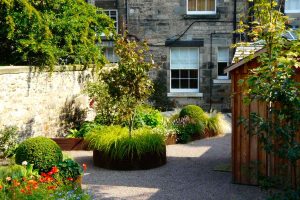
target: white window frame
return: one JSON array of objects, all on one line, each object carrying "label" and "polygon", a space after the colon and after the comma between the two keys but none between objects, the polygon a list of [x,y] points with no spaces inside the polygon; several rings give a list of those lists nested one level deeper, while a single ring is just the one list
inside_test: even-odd
[{"label": "white window frame", "polygon": [[[117,20],[119,20],[118,11],[117,9],[106,9],[104,10],[98,10],[102,13],[105,13],[105,15],[107,11],[108,13],[108,15],[111,19],[111,12],[116,12],[116,18],[115,25],[116,23],[115,27],[117,34],[118,32],[119,21]],[[101,33],[101,36],[105,36],[105,34],[103,33]]]},{"label": "white window frame", "polygon": [[[292,9],[287,9],[286,3],[288,3],[286,1],[288,0],[285,1],[284,12],[287,14],[300,13],[300,8],[298,9],[294,9],[290,10]],[[291,1],[293,0],[289,0],[287,1]],[[298,1],[300,0],[296,0]]]},{"label": "white window frame", "polygon": [[[107,60],[111,63],[118,63],[119,60],[117,55],[116,54],[114,50],[114,47],[104,47],[104,54]],[[109,49],[112,50],[112,60],[109,60],[107,54],[108,56],[108,51]]]},{"label": "white window frame", "polygon": [[[218,47],[217,58],[217,74],[219,71],[218,66],[219,68],[219,62],[225,63],[226,62],[227,62],[227,66],[229,66],[230,62],[230,58],[229,60],[230,54],[230,48],[228,47]],[[221,60],[219,60],[219,49],[221,48],[227,48],[228,50],[228,59],[227,61]],[[228,80],[229,78],[229,73],[226,73],[226,75],[220,76],[219,75],[218,73],[217,75],[217,79],[222,80]]]},{"label": "white window frame", "polygon": [[[199,93],[199,65],[200,61],[199,48],[195,47],[173,47],[176,48],[188,48],[197,49],[197,55],[198,65],[197,69],[195,68],[190,68],[172,69],[172,48],[170,48],[170,92],[173,93]],[[184,89],[172,89],[172,70],[197,70],[197,88],[193,89],[188,89],[190,88]]]},{"label": "white window frame", "polygon": [[[189,15],[211,15],[216,14],[217,4],[217,0],[213,0],[215,1],[215,7],[214,11],[189,11],[188,7],[189,1],[190,0],[186,0],[186,13]],[[196,2],[196,8],[197,6],[197,0]]]}]

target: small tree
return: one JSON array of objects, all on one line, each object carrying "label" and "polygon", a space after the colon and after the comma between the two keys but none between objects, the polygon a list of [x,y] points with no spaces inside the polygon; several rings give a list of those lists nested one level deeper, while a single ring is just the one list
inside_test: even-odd
[{"label": "small tree", "polygon": [[130,137],[132,130],[136,107],[150,96],[153,90],[153,85],[148,75],[148,73],[154,66],[152,58],[150,55],[146,55],[149,49],[145,42],[143,43],[139,43],[135,41],[131,41],[125,37],[118,37],[116,40],[116,46],[115,50],[119,58],[118,66],[111,69],[103,73],[103,81],[107,84],[109,93],[111,97],[115,100],[113,101],[124,102],[123,107],[119,107],[119,111],[121,112],[124,119],[129,122]]},{"label": "small tree", "polygon": [[[247,32],[248,36],[254,41],[260,40],[264,45],[266,52],[259,57],[260,66],[252,70],[251,73],[244,82],[247,89],[245,101],[249,103],[253,101],[266,102],[268,106],[268,118],[265,119],[256,113],[251,113],[250,117],[251,127],[248,127],[252,134],[257,134],[262,144],[264,149],[267,153],[289,161],[292,167],[293,176],[296,176],[296,164],[300,157],[300,143],[296,141],[296,137],[299,133],[300,125],[300,85],[293,78],[299,65],[300,47],[299,39],[293,41],[287,40],[284,36],[289,29],[287,25],[289,21],[287,17],[281,12],[282,2],[279,5],[277,0],[254,0],[254,5],[250,11],[254,15],[250,17],[254,19],[250,24],[250,26],[241,22],[241,26],[238,32]],[[281,182],[282,186],[287,186],[286,183]],[[294,184],[297,189],[297,180]],[[244,42],[238,45],[245,45]]]},{"label": "small tree", "polygon": [[0,65],[19,65],[24,64],[28,65],[53,68],[54,65],[61,64],[78,64],[86,66],[92,64],[98,67],[104,63],[104,58],[101,52],[101,48],[99,44],[101,41],[101,33],[107,33],[113,31],[113,23],[111,19],[104,14],[98,13],[95,7],[87,3],[83,0],[68,0],[64,1],[60,0],[44,0],[39,1],[33,0],[0,0]]}]

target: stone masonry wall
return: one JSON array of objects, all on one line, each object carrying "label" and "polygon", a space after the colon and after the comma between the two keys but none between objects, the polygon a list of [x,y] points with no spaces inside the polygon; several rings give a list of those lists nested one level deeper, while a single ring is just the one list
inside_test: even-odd
[{"label": "stone masonry wall", "polygon": [[[217,53],[218,47],[230,47],[233,42],[233,38],[234,0],[217,0],[217,15],[210,16],[206,15],[200,16],[192,16],[186,15],[186,4],[187,0],[174,0],[170,1],[152,0],[128,0],[128,30],[129,34],[133,35],[142,40],[147,40],[153,54],[155,61],[161,69],[167,71],[168,77],[166,77],[167,85],[170,86],[170,48],[165,46],[166,39],[173,39],[177,38],[181,35],[180,40],[204,39],[204,46],[199,48],[200,55],[199,76],[199,93],[203,93],[203,97],[199,98],[187,97],[174,98],[180,106],[192,103],[198,104],[207,110],[212,102],[212,108],[225,111],[230,109],[230,83],[213,83],[213,79],[217,79]],[[237,14],[245,13],[246,8],[245,0],[237,0]],[[231,58],[234,52],[231,50]],[[211,46],[211,36],[212,38],[212,49]],[[212,64],[212,69],[209,68]]]},{"label": "stone masonry wall", "polygon": [[68,112],[76,106],[82,109],[88,108],[89,101],[87,97],[80,94],[85,81],[89,78],[90,73],[86,71],[76,71],[54,72],[51,74],[47,72],[34,72],[28,67],[18,67],[10,66],[8,67],[0,67],[0,83],[1,87],[0,98],[0,128],[11,125],[16,125],[24,137],[41,135],[49,137],[52,137],[64,134],[64,117],[69,114]]}]

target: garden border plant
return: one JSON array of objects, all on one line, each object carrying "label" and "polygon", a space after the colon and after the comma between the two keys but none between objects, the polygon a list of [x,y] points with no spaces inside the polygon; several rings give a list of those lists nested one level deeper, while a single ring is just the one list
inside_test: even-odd
[{"label": "garden border plant", "polygon": [[224,133],[224,126],[227,122],[223,118],[222,114],[213,110],[209,113],[204,112],[199,106],[195,105],[188,105],[183,107],[179,113],[170,118],[170,122],[176,134],[177,138],[177,143],[186,143],[190,141],[220,135]]},{"label": "garden border plant", "polygon": [[33,164],[34,168],[39,170],[43,172],[47,171],[52,168],[51,167],[56,165],[61,161],[63,157],[62,152],[60,148],[54,141],[49,138],[47,138],[39,136],[40,137],[36,137],[27,139],[20,144],[16,150],[16,152],[15,159],[17,164],[21,164],[25,161],[31,164]]},{"label": "garden border plant", "polygon": [[145,127],[133,130],[131,136],[128,135],[129,130],[128,128],[119,126],[105,126],[94,130],[84,138],[89,142],[89,148],[93,149],[93,160],[95,165],[101,167],[111,169],[125,170],[148,169],[160,166],[166,164],[166,148],[164,138],[164,134],[160,128],[155,128]]}]

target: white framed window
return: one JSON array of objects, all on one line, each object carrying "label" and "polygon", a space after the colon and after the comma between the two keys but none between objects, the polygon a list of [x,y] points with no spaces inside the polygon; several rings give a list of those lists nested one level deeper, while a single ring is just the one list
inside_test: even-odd
[{"label": "white framed window", "polygon": [[175,47],[170,49],[170,72],[171,70],[170,77],[170,92],[195,92],[195,93],[199,92],[199,49],[197,48],[183,47]]},{"label": "white framed window", "polygon": [[[100,11],[102,13],[104,13],[111,18],[114,22],[114,26],[116,30],[117,34],[118,32],[118,10],[116,9],[108,9],[106,10],[97,10]],[[104,32],[103,34],[102,32],[101,36],[105,36]]]},{"label": "white framed window", "polygon": [[229,65],[229,47],[219,47],[218,50],[218,61],[217,59],[218,63],[217,65],[218,69],[218,79],[228,79],[229,77],[228,73],[224,73],[224,69]]},{"label": "white framed window", "polygon": [[286,0],[285,3],[285,13],[300,13],[300,1],[298,0]]},{"label": "white framed window", "polygon": [[187,2],[187,14],[192,14],[190,15],[197,14],[216,14],[216,0],[186,0]]},{"label": "white framed window", "polygon": [[104,54],[107,59],[110,63],[117,63],[119,60],[118,56],[115,54],[114,49],[113,47],[105,47],[104,50]]}]

